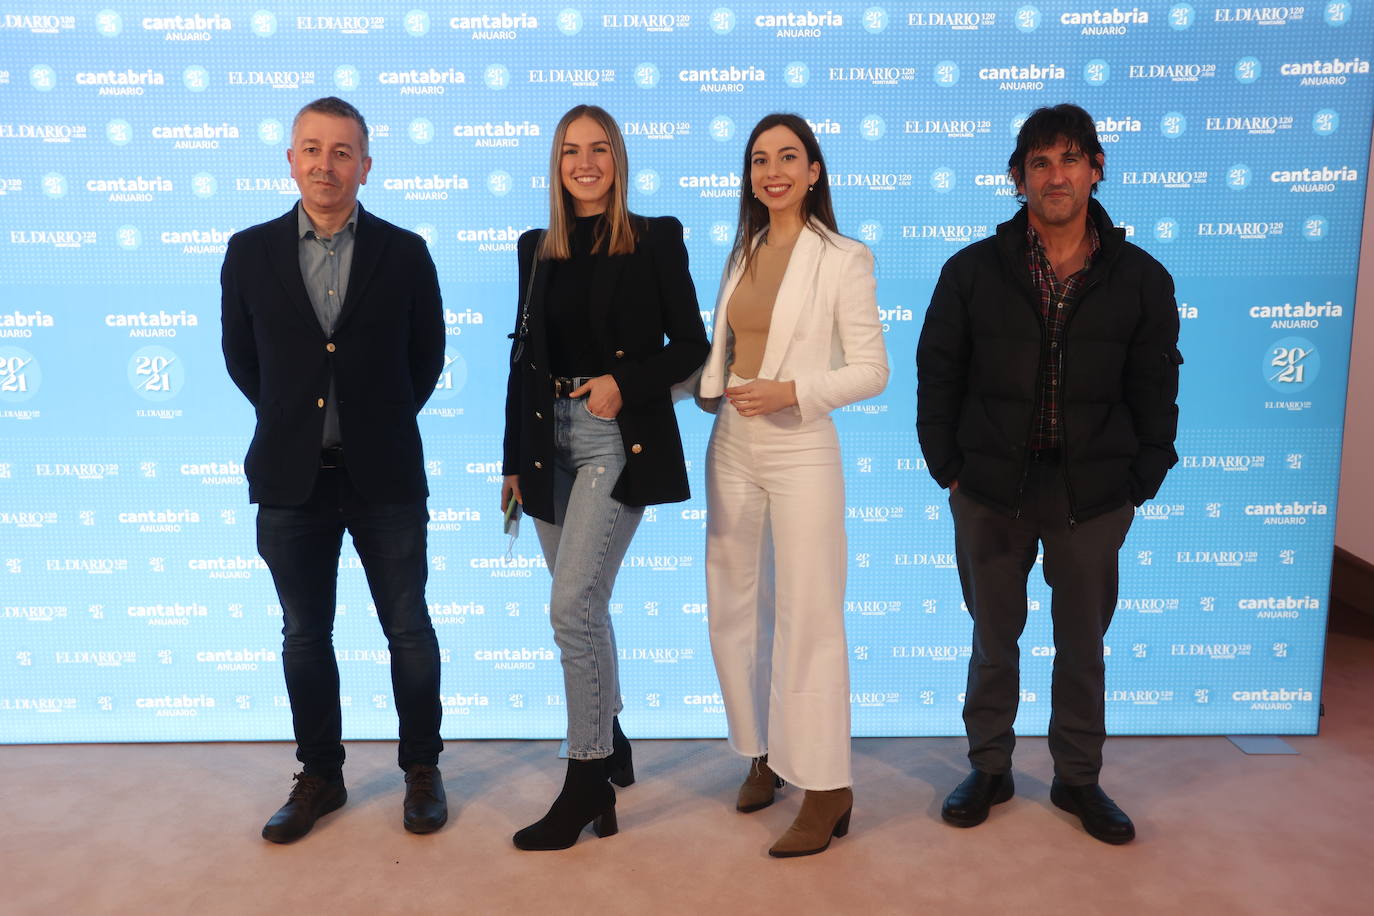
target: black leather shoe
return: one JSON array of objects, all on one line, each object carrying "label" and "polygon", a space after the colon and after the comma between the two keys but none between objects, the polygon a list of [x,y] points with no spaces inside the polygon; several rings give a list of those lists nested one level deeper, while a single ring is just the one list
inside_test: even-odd
[{"label": "black leather shoe", "polygon": [[406,768],[405,782],[407,787],[403,807],[403,823],[406,830],[418,834],[426,834],[439,830],[446,822],[448,814],[445,792],[442,781],[442,775],[436,765],[412,764]]},{"label": "black leather shoe", "polygon": [[291,843],[309,833],[319,818],[339,808],[346,802],[347,794],[342,778],[330,780],[308,775],[302,772],[293,775],[295,783],[286,802],[269,820],[262,830],[263,839],[276,843]]},{"label": "black leather shoe", "polygon": [[1004,774],[991,774],[974,769],[947,797],[943,804],[941,812],[942,818],[949,824],[960,827],[971,827],[980,824],[987,819],[991,806],[1008,800],[1014,795],[1014,782],[1010,771]]},{"label": "black leather shoe", "polygon": [[607,775],[609,781],[620,787],[627,787],[635,782],[631,745],[619,726],[618,717],[613,717],[613,753],[605,759]]},{"label": "black leather shoe", "polygon": [[1077,816],[1088,834],[1103,842],[1118,845],[1130,842],[1135,836],[1134,826],[1130,819],[1096,783],[1087,785],[1066,785],[1056,778],[1052,782],[1050,796],[1052,802],[1058,807]]}]

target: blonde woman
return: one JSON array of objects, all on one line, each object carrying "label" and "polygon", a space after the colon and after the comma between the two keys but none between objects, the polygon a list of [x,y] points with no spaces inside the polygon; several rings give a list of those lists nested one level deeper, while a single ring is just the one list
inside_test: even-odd
[{"label": "blonde woman", "polygon": [[569,110],[556,126],[551,153],[549,229],[524,233],[518,244],[521,292],[508,384],[501,498],[503,510],[513,497],[532,516],[552,579],[550,615],[564,673],[570,751],[564,786],[545,817],[514,835],[515,846],[529,850],[566,849],[590,822],[600,837],[616,833],[615,794],[607,778],[624,787],[634,780],[630,748],[617,722],[621,703],[614,638],[608,607],[614,579],[646,505],[686,500],[689,495],[684,456],[669,388],[694,373],[706,355],[707,345],[679,222],[670,216],[650,219],[630,214],[627,205],[628,166],[620,128],[603,108],[583,105]]},{"label": "blonde woman", "polygon": [[770,805],[783,780],[806,790],[797,819],[768,852],[777,858],[816,854],[847,833],[853,801],[850,750],[849,686],[843,608],[847,559],[842,463],[831,411],[882,392],[889,373],[876,303],[872,255],[864,245],[837,233],[820,146],[806,122],[794,114],[771,114],[755,125],[745,149],[744,172],[749,179],[741,200],[736,237],[717,300],[712,347],[701,378],[698,401],[717,415],[707,455],[707,583],[711,645],[727,713],[730,746],[752,762],[736,808],[747,813]]}]

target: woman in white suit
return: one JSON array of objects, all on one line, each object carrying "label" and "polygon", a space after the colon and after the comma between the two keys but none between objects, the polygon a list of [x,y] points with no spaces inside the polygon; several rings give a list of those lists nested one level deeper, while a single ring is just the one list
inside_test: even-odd
[{"label": "woman in white suit", "polygon": [[852,801],[848,659],[843,613],[847,559],[842,462],[831,410],[881,393],[889,375],[875,295],[873,257],[865,245],[837,233],[821,151],[808,123],[794,114],[771,114],[756,124],[746,144],[744,170],[750,181],[742,194],[736,237],[718,294],[712,348],[701,377],[698,403],[717,415],[707,455],[707,583],[711,645],[728,718],[730,746],[753,761],[736,802],[745,813],[769,806],[783,779],[806,790],[798,818],[768,852],[779,858],[819,853],[848,830]]}]

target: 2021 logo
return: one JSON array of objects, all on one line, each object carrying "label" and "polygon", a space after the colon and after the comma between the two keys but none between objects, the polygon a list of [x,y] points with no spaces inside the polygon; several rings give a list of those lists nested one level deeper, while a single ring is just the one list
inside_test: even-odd
[{"label": "2021 logo", "polygon": [[1275,342],[1265,352],[1262,368],[1266,382],[1275,390],[1288,394],[1304,390],[1316,380],[1321,366],[1320,356],[1317,346],[1306,338],[1288,337]]},{"label": "2021 logo", "polygon": [[41,369],[33,354],[21,348],[13,347],[0,347],[0,400],[13,403],[25,401],[33,397],[41,387],[42,377]]},{"label": "2021 logo", "polygon": [[140,397],[150,401],[165,401],[176,397],[182,390],[185,380],[184,365],[172,350],[159,346],[148,346],[135,351],[128,364],[127,373],[129,384]]},{"label": "2021 logo", "polygon": [[456,350],[450,349],[445,351],[443,368],[437,381],[433,397],[438,400],[448,400],[457,396],[466,386],[468,379],[468,367],[465,358]]}]

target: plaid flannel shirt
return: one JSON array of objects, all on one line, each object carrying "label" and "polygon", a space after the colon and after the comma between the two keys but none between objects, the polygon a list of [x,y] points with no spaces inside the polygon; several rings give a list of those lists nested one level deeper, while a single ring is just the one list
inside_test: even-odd
[{"label": "plaid flannel shirt", "polygon": [[1046,329],[1045,341],[1046,351],[1039,383],[1039,396],[1029,446],[1034,451],[1062,447],[1063,440],[1060,424],[1060,387],[1065,328],[1082,292],[1082,282],[1100,249],[1100,239],[1095,225],[1088,220],[1089,252],[1081,268],[1062,281],[1057,277],[1037,232],[1028,222],[1027,229],[1027,263],[1032,281],[1040,296],[1040,313]]}]

